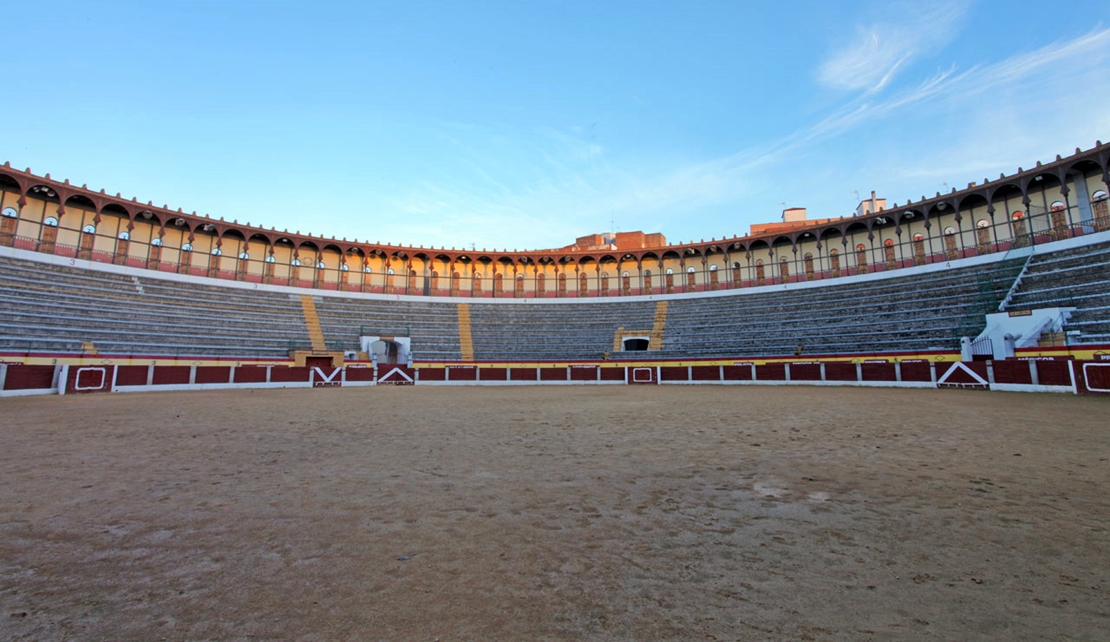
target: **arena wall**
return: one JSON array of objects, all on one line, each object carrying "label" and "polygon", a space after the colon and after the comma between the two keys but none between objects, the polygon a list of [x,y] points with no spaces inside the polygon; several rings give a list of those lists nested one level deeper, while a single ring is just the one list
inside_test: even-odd
[{"label": "arena wall", "polygon": [[[391,301],[486,302],[509,305],[578,305],[588,317],[591,303],[613,298],[628,302],[707,298],[819,288],[842,282],[866,283],[999,262],[1008,257],[1060,251],[1110,239],[1107,193],[1110,145],[1096,148],[995,181],[882,211],[767,236],[740,237],[625,251],[548,250],[529,252],[474,252],[341,241],[259,228],[140,204],[5,167],[0,170],[0,255],[103,273],[219,286],[231,294],[242,289],[287,293],[311,302],[310,294],[325,291],[329,297]],[[381,364],[366,358],[330,360],[231,358],[191,355],[0,352],[0,396],[195,389],[399,385],[849,385],[1110,394],[1110,363],[1107,344],[1024,349],[1008,360],[961,362],[958,351],[940,350],[757,358],[672,359],[622,354],[620,360],[544,361],[482,361],[464,356],[461,361],[418,360],[410,364]],[[649,325],[634,331],[653,341]],[[308,358],[326,355],[314,344]]]},{"label": "arena wall", "polygon": [[229,389],[302,388],[333,386],[410,385],[616,385],[635,384],[664,385],[784,385],[975,389],[997,391],[1110,395],[1110,361],[1023,359],[984,362],[934,361],[882,361],[875,359],[851,362],[812,362],[734,363],[730,365],[654,365],[650,363],[550,365],[506,368],[496,364],[405,367],[350,364],[340,368],[301,368],[285,366],[204,366],[160,365],[144,366],[105,364],[87,366],[0,364],[0,397],[31,395]]}]

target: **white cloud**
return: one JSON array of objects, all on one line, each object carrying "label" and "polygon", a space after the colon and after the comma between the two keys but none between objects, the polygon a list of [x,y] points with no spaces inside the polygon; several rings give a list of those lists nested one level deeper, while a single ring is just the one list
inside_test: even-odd
[{"label": "white cloud", "polygon": [[[965,125],[976,123],[969,130],[975,132],[978,140],[993,137],[1051,141],[1052,150],[1076,131],[1099,132],[1099,124],[1110,118],[1110,107],[1105,99],[1110,91],[1110,76],[1105,72],[1110,58],[1110,28],[1091,32],[1072,40],[1055,42],[1033,51],[1020,53],[998,62],[957,72],[954,68],[942,71],[916,85],[886,97],[866,95],[850,101],[828,116],[780,141],[775,153],[763,152],[764,159],[798,152],[826,140],[879,123],[891,117],[905,118],[907,123],[949,119]],[[909,133],[895,144],[920,143],[923,155],[938,147],[948,148],[959,140],[936,141],[933,134],[926,131],[922,141]],[[1041,145],[1040,154],[1050,152]]]},{"label": "white cloud", "polygon": [[912,91],[877,106],[876,117],[902,109],[927,112],[921,118],[932,118],[938,110],[949,122],[951,133],[942,144],[924,144],[910,162],[887,168],[891,175],[910,180],[930,179],[947,181],[995,179],[1000,172],[1011,173],[1017,169],[1014,163],[1031,163],[1037,160],[1049,160],[1056,154],[1067,154],[1077,146],[1089,148],[1101,132],[1110,131],[1110,76],[1106,72],[1110,59],[1110,30],[1098,30],[1069,41],[1056,42],[1031,52],[1018,54],[999,62],[949,76],[927,91]]},{"label": "white cloud", "polygon": [[817,76],[820,82],[835,89],[858,90],[873,93],[886,87],[902,67],[920,55],[943,47],[957,34],[959,25],[967,11],[967,6],[959,1],[929,5],[911,4],[900,7],[901,15],[892,20],[857,27],[855,36],[850,43],[836,51],[820,66]]}]

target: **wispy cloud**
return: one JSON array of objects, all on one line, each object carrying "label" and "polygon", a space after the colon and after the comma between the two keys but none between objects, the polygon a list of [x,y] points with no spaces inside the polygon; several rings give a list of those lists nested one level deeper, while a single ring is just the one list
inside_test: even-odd
[{"label": "wispy cloud", "polygon": [[1090,146],[1101,132],[1110,131],[1110,76],[1105,72],[1110,61],[1110,29],[1097,29],[1074,39],[1055,42],[1033,51],[1020,53],[998,62],[957,73],[949,73],[934,84],[910,90],[873,105],[866,117],[877,121],[902,113],[929,112],[923,119],[939,111],[947,113],[951,126],[943,145],[923,143],[910,161],[887,167],[891,175],[911,181],[926,178],[953,180],[963,176],[973,181],[1016,170],[1012,163],[1047,159],[1057,153],[1069,153],[1068,145]]},{"label": "wispy cloud", "polygon": [[[1033,51],[1020,53],[993,64],[981,65],[961,72],[951,68],[940,71],[915,85],[885,96],[863,95],[847,102],[822,119],[760,149],[746,150],[716,163],[723,166],[746,169],[775,162],[798,153],[823,141],[853,132],[892,116],[933,104],[939,104],[968,118],[977,117],[976,107],[985,108],[995,113],[1006,110],[1006,105],[997,105],[998,96],[1010,96],[1025,86],[1030,91],[1012,97],[1026,107],[1025,114],[1035,111],[1044,118],[1035,129],[1058,140],[1056,133],[1065,123],[1076,122],[1084,111],[1067,112],[1063,103],[1079,108],[1082,102],[1101,111],[1104,116],[1110,116],[1110,109],[1098,107],[1102,102],[1096,99],[1110,85],[1105,76],[1106,63],[1110,58],[1110,29],[1099,29],[1074,39],[1056,42]],[[983,102],[983,94],[992,94],[997,97],[991,102]],[[1092,131],[1096,123],[1080,122],[1083,127]],[[1033,127],[1016,128],[1016,132]]]},{"label": "wispy cloud", "polygon": [[858,26],[854,37],[849,44],[835,51],[818,69],[817,77],[821,83],[837,89],[860,90],[870,93],[878,92],[888,85],[899,71],[915,58],[944,46],[954,37],[967,11],[967,2],[946,2],[931,5],[914,3],[899,6],[898,11],[903,15],[894,16],[889,20]]},{"label": "wispy cloud", "polygon": [[[983,92],[997,87],[1015,83],[1038,72],[1060,65],[1063,61],[1080,58],[1086,58],[1086,65],[1105,63],[1110,53],[1110,30],[1100,28],[1073,40],[1057,42],[1031,52],[1016,55],[991,66],[976,70],[971,75],[975,82],[965,88],[969,91]],[[1064,76],[1068,71],[1061,70]]]}]

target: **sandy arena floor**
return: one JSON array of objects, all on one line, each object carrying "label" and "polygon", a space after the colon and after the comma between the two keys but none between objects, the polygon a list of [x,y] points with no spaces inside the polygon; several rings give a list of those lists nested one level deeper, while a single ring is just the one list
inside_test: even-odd
[{"label": "sandy arena floor", "polygon": [[1059,395],[841,388],[552,386],[485,388],[426,387],[128,394],[0,399],[0,639],[302,639],[696,639],[1110,639],[1110,400]]}]

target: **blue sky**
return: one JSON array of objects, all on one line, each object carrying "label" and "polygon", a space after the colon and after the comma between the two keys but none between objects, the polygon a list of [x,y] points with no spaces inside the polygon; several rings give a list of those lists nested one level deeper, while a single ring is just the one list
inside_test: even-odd
[{"label": "blue sky", "polygon": [[1110,139],[1110,3],[1103,1],[1035,2],[578,2],[548,2],[4,2],[4,44],[9,92],[0,106],[0,161],[155,204],[302,232],[399,244],[534,249],[567,245],[578,235],[613,230],[663,232],[671,243],[743,234],[751,223],[777,220],[784,206],[807,207],[811,218],[849,215],[870,190],[898,203],[978,181]]}]

